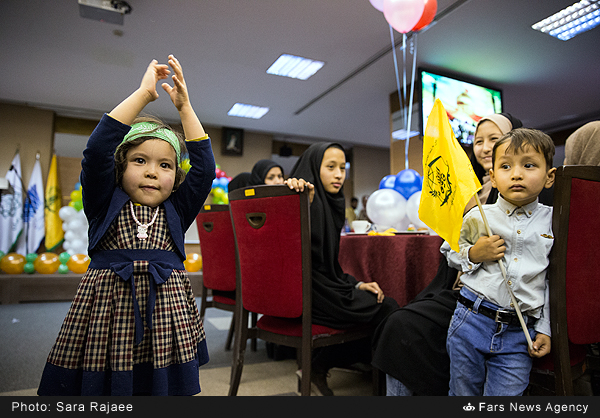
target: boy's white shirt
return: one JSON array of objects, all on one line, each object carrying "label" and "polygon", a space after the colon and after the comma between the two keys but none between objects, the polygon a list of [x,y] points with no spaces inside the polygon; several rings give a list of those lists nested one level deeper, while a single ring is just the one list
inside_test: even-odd
[{"label": "boy's white shirt", "polygon": [[[495,204],[483,205],[488,223],[493,234],[498,235],[505,241],[506,251],[503,259],[506,269],[507,279],[518,301],[522,313],[539,319],[534,326],[537,332],[550,336],[550,316],[548,280],[546,273],[549,262],[549,256],[554,240],[552,230],[552,208],[535,201],[523,207],[514,206],[500,196]],[[511,300],[498,262],[471,263],[468,256],[469,250],[481,236],[488,236],[478,207],[474,207],[464,216],[459,243],[460,251],[455,253],[445,241],[439,249],[446,257],[450,266],[464,272],[460,279],[468,289],[497,305],[511,309]]]}]

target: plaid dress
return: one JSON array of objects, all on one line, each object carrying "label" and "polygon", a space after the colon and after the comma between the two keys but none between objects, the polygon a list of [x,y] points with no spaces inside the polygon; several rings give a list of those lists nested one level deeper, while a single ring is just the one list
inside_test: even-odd
[{"label": "plaid dress", "polygon": [[[208,361],[204,330],[186,270],[173,269],[164,283],[156,280],[158,267],[154,268],[155,260],[144,260],[134,257],[135,261],[122,264],[129,267],[130,276],[122,273],[112,263],[111,268],[90,268],[82,278],[75,297],[48,358],[38,395],[130,395],[135,393],[158,395],[192,395],[200,391],[198,367]],[[143,240],[137,238],[137,227],[127,202],[100,242],[98,249],[106,254],[126,253],[131,249],[139,256],[141,250],[154,255],[153,250],[174,251],[175,247],[168,229],[164,209],[161,205],[155,222],[148,229],[148,238]],[[133,206],[139,223],[146,224],[151,221],[155,209],[145,206]]]}]

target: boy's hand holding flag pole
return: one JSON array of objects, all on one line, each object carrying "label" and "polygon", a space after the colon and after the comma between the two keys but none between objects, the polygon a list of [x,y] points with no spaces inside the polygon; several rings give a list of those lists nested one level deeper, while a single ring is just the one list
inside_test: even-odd
[{"label": "boy's hand holding flag pole", "polygon": [[[477,193],[481,189],[481,185],[466,154],[456,139],[453,132],[445,110],[440,100],[437,98],[428,119],[423,140],[423,172],[424,178],[419,208],[419,218],[447,242],[454,251],[459,252],[459,241],[464,209],[470,198],[474,195],[489,237],[492,233]],[[506,271],[502,260],[498,260],[505,284],[508,291],[527,340],[530,350],[532,350],[533,345],[516,299],[506,280]]]}]

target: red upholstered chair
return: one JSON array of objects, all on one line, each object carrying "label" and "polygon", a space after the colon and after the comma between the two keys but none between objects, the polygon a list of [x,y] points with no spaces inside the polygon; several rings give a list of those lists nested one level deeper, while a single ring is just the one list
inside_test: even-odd
[{"label": "red upholstered chair", "polygon": [[[236,265],[236,252],[229,205],[205,205],[197,215],[196,219],[203,263],[202,270],[202,290],[200,314],[201,319],[204,320],[206,309],[211,307],[233,312],[235,318]],[[234,331],[235,320],[233,317],[224,349],[230,350]],[[256,340],[253,340],[252,348],[256,351]],[[212,295],[212,299],[208,298],[209,289]],[[252,319],[256,322],[256,316]]]},{"label": "red upholstered chair", "polygon": [[[339,330],[312,324],[311,305],[311,244],[309,198],[307,192],[298,193],[284,185],[272,186],[259,186],[235,190],[228,195],[238,254],[239,274],[237,284],[237,298],[243,302],[237,305],[236,318],[236,333],[229,396],[237,394],[243,367],[246,342],[248,338],[255,337],[278,344],[297,348],[299,365],[302,371],[300,390],[303,396],[310,395],[310,381],[312,352],[314,348],[341,343],[370,336],[372,330],[365,328]],[[262,314],[255,327],[248,328],[248,312]],[[378,374],[373,383],[379,382]]]},{"label": "red upholstered chair", "polygon": [[600,272],[598,261],[598,249],[600,245],[600,166],[564,166],[557,169],[554,191],[553,229],[554,243],[550,258],[549,276],[552,338],[551,354],[535,360],[530,380],[531,385],[547,389],[551,393],[561,396],[574,394],[573,380],[579,377],[590,364],[586,345],[600,342]]}]

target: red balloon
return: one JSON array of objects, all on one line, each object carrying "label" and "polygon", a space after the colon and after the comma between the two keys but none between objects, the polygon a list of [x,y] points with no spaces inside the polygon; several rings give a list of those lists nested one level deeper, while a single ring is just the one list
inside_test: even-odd
[{"label": "red balloon", "polygon": [[425,0],[425,4],[423,13],[419,21],[412,30],[416,32],[422,29],[431,23],[435,16],[437,9],[437,0]]},{"label": "red balloon", "polygon": [[412,30],[419,21],[423,13],[425,6],[425,0],[384,0],[383,9],[384,16],[387,22],[397,31],[401,33],[406,33]]}]

